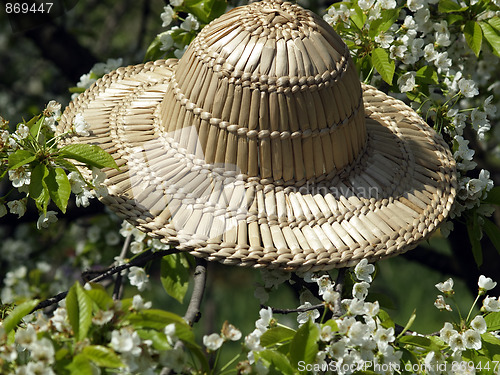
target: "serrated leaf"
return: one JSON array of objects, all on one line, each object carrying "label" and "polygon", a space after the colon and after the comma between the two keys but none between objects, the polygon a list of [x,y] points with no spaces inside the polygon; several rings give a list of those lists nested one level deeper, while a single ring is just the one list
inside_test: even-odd
[{"label": "serrated leaf", "polygon": [[164,288],[167,293],[181,303],[182,303],[188,288],[189,282],[189,265],[183,253],[169,254],[161,259],[161,281]]},{"label": "serrated leaf", "polygon": [[65,172],[62,168],[49,168],[49,172],[45,180],[50,196],[50,197],[61,211],[65,213],[68,202],[71,192],[71,185]]},{"label": "serrated leaf", "polygon": [[86,293],[98,307],[100,309],[104,311],[109,310],[113,306],[114,302],[111,296],[110,297],[103,286],[99,284],[92,284],[92,289],[86,291]]},{"label": "serrated leaf", "polygon": [[60,155],[66,158],[73,159],[94,167],[101,168],[112,168],[119,169],[116,163],[110,154],[105,151],[97,145],[83,144],[71,144],[62,147],[59,151]]},{"label": "serrated leaf", "polygon": [[286,355],[277,351],[268,349],[255,353],[256,359],[260,359],[264,361],[268,366],[269,374],[278,374],[291,375],[296,374],[296,369],[292,365]]},{"label": "serrated leaf", "polygon": [[469,46],[475,54],[477,58],[481,50],[483,35],[481,28],[477,22],[473,21],[467,21],[464,26],[464,30],[463,30],[466,41]]},{"label": "serrated leaf", "polygon": [[31,152],[27,150],[25,150],[19,149],[21,150],[16,150],[16,151],[9,155],[8,160],[9,170],[13,170],[23,166],[23,165],[28,164],[35,160],[36,156]]},{"label": "serrated leaf", "polygon": [[313,363],[316,357],[318,350],[318,346],[317,342],[320,334],[318,327],[310,320],[309,320],[299,328],[295,334],[290,344],[290,349],[289,353],[292,365],[297,366],[300,361],[304,361],[306,363]]},{"label": "serrated leaf", "polygon": [[48,168],[43,164],[37,164],[33,169],[31,175],[29,189],[29,194],[31,198],[35,200],[36,205],[39,210],[46,213],[49,200],[50,200],[50,194],[47,187],[45,180],[49,173]]},{"label": "serrated leaf", "polygon": [[416,73],[416,77],[417,81],[426,84],[438,84],[438,75],[436,71],[432,66],[426,65],[419,69]]},{"label": "serrated leaf", "polygon": [[363,11],[357,4],[357,2],[354,2],[352,8],[350,9],[354,9],[354,12],[351,11],[351,15],[350,17],[352,21],[354,26],[359,30],[363,29],[365,23],[367,18]]},{"label": "serrated leaf", "polygon": [[13,330],[22,320],[25,316],[29,314],[37,305],[39,301],[37,300],[32,300],[30,301],[26,301],[15,307],[3,321],[2,326],[6,334]]},{"label": "serrated leaf", "polygon": [[481,231],[480,227],[478,223],[477,215],[475,214],[467,219],[467,230],[473,256],[478,267],[482,264],[483,258],[481,245],[480,240],[481,235]]},{"label": "serrated leaf", "polygon": [[371,55],[372,63],[375,68],[382,77],[384,81],[391,85],[392,85],[393,78],[395,69],[395,62],[391,60],[388,53],[385,49],[377,48],[372,51]]},{"label": "serrated leaf", "polygon": [[88,296],[86,292],[77,281],[70,289],[66,298],[66,307],[70,324],[73,330],[74,334],[78,341],[85,339],[92,322],[92,299]]},{"label": "serrated leaf", "polygon": [[500,228],[488,218],[484,218],[483,230],[487,235],[495,247],[498,252],[500,253]]},{"label": "serrated leaf", "polygon": [[438,6],[438,12],[440,13],[461,12],[462,12],[468,9],[468,7],[462,7],[456,2],[452,0],[440,0]]},{"label": "serrated leaf", "polygon": [[495,29],[498,31],[500,31],[500,17],[496,16],[489,19],[488,18],[488,23]]},{"label": "serrated leaf", "polygon": [[478,22],[483,32],[484,37],[492,49],[494,53],[498,56],[500,56],[500,37],[498,32],[489,24],[485,22],[481,21],[482,22]]},{"label": "serrated leaf", "polygon": [[484,316],[488,329],[488,331],[495,331],[500,329],[500,312],[493,312]]},{"label": "serrated leaf", "polygon": [[117,368],[124,367],[123,363],[115,352],[111,349],[103,346],[97,345],[91,345],[83,348],[82,352],[87,358],[100,367],[113,368]]},{"label": "serrated leaf", "polygon": [[185,0],[180,8],[186,11],[195,15],[198,20],[206,24],[225,13],[227,5],[225,0]]},{"label": "serrated leaf", "polygon": [[84,354],[80,353],[73,357],[73,358],[72,362],[68,365],[66,367],[69,371],[70,375],[93,375],[92,365],[91,365],[90,361]]},{"label": "serrated leaf", "polygon": [[282,326],[278,326],[269,329],[261,336],[260,341],[260,345],[263,347],[268,347],[277,344],[279,344],[292,339],[296,332],[296,331],[287,327]]}]

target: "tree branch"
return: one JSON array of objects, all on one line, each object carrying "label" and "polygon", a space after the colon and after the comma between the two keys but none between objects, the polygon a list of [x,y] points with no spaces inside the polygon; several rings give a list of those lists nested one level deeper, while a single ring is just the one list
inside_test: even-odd
[{"label": "tree branch", "polygon": [[194,286],[190,301],[184,317],[183,317],[188,323],[191,326],[199,320],[200,316],[200,308],[205,288],[207,275],[207,260],[200,258],[196,258],[196,265],[194,273]]},{"label": "tree branch", "polygon": [[[174,249],[162,250],[154,252],[151,250],[146,251],[127,263],[122,265],[112,267],[107,270],[103,270],[99,275],[89,280],[86,280],[87,272],[82,273],[82,278],[87,282],[91,282],[95,283],[99,282],[133,266],[142,267],[150,261],[171,254],[180,252],[180,250]],[[42,309],[57,303],[66,297],[68,290],[41,302],[30,312],[33,312]],[[96,272],[92,272],[93,275]]]},{"label": "tree branch", "polygon": [[342,295],[344,287],[344,283],[346,271],[348,269],[344,268],[340,268],[338,273],[336,283],[334,288],[335,290],[338,294],[338,298],[336,298],[334,302],[333,315],[334,317],[338,317],[342,315],[342,306],[341,308]]},{"label": "tree branch", "polygon": [[[122,284],[123,279],[121,273],[118,273],[116,277],[115,285],[114,287],[113,296],[112,296],[114,300],[118,300],[122,298],[123,292],[123,282]],[[126,238],[123,245],[119,258],[124,259],[125,257],[131,242],[131,237],[132,237],[131,233],[129,233]]]}]

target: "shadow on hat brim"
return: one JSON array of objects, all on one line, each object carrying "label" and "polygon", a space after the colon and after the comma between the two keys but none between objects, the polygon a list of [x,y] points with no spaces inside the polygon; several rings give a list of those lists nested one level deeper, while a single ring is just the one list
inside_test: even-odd
[{"label": "shadow on hat brim", "polygon": [[371,262],[399,254],[415,247],[418,242],[428,237],[447,216],[455,196],[455,163],[449,149],[441,137],[420,118],[410,107],[370,86],[363,85],[363,98],[366,116],[367,142],[365,148],[353,163],[330,178],[299,186],[264,184],[254,179],[248,180],[232,166],[206,164],[198,146],[193,154],[182,140],[197,141],[196,127],[183,128],[173,133],[163,133],[159,109],[177,60],[167,60],[119,69],[103,77],[67,107],[58,126],[59,135],[70,130],[75,116],[80,112],[90,127],[90,136],[68,136],[62,143],[89,143],[98,145],[111,154],[119,166],[121,171],[106,169],[109,196],[100,199],[122,218],[165,243],[175,246],[196,256],[231,265],[262,267],[292,271],[315,271],[352,266],[365,257]]}]

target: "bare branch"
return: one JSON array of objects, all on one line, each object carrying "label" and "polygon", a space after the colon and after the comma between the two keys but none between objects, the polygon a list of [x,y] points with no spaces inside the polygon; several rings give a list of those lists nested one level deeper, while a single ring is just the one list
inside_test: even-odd
[{"label": "bare branch", "polygon": [[342,315],[342,308],[341,306],[342,296],[344,285],[344,281],[347,268],[341,268],[338,273],[336,282],[335,286],[335,290],[338,294],[338,298],[334,301],[333,315],[334,317],[338,317]]},{"label": "bare branch", "polygon": [[[115,300],[120,300],[123,294],[123,285],[122,274],[118,273],[116,277],[116,279],[113,294],[113,299]],[[129,233],[126,238],[123,245],[119,258],[124,259],[126,255],[131,242],[131,237],[132,237],[131,233]]]},{"label": "bare branch", "polygon": [[[323,303],[306,307],[305,307],[293,309],[280,309],[271,307],[273,313],[280,314],[300,313],[309,311],[317,309],[324,309],[326,304]],[[270,306],[262,305],[261,303],[261,308],[267,308]]]},{"label": "bare branch", "polygon": [[[109,268],[108,270],[103,270],[98,276],[86,281],[87,282],[92,282],[96,283],[104,280],[112,276],[117,273],[130,268],[134,266],[142,267],[150,261],[171,254],[181,252],[175,248],[172,249],[156,251],[149,250],[144,252],[125,264]],[[57,303],[66,297],[67,291],[58,294],[55,296],[41,302],[31,311],[33,312],[42,309]],[[82,276],[85,281],[85,273],[83,273]]]},{"label": "bare branch", "polygon": [[184,316],[184,320],[186,320],[191,326],[199,320],[200,316],[200,308],[205,288],[207,275],[207,261],[204,259],[196,258],[196,265],[194,273],[194,287],[188,307]]}]

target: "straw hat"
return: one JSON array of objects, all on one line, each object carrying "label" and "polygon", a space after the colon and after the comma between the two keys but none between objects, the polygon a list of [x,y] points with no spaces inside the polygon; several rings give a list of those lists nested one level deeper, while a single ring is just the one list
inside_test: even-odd
[{"label": "straw hat", "polygon": [[62,116],[59,127],[61,133],[70,129],[78,113],[90,126],[89,137],[74,136],[64,139],[69,143],[83,142],[97,144],[110,153],[120,167],[120,171],[106,169],[109,196],[101,200],[120,216],[154,237],[195,255],[227,264],[304,271],[316,271],[353,265],[364,258],[373,261],[405,252],[430,235],[447,216],[455,195],[455,164],[447,145],[410,107],[370,86],[361,85],[347,47],[333,29],[320,18],[296,5],[270,0],[236,8],[206,26],[191,44],[180,60],[157,61],[118,69],[105,76],[69,105]]}]

